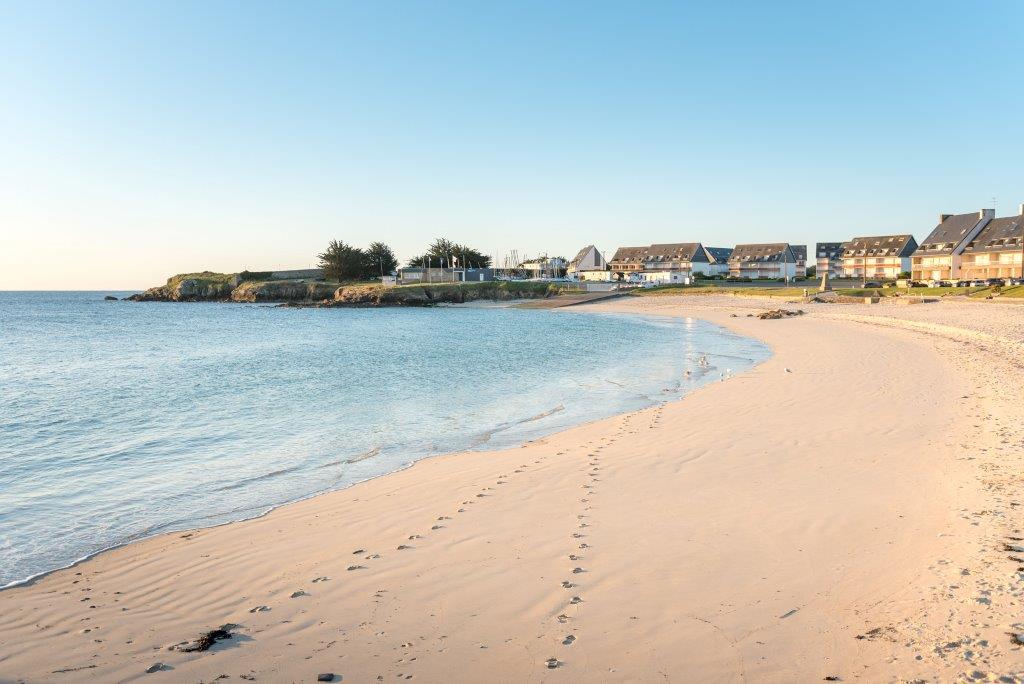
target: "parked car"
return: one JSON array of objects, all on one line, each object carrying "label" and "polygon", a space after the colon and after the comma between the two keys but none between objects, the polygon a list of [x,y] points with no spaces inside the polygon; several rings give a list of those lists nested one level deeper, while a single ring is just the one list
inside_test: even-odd
[{"label": "parked car", "polygon": [[908,284],[910,288],[920,288],[927,287],[927,284],[919,281],[912,281]]},{"label": "parked car", "polygon": [[984,282],[989,286],[997,286],[1001,287],[1007,284],[1004,279],[998,278],[989,278]]},{"label": "parked car", "polygon": [[872,281],[868,281],[863,284],[862,288],[879,288],[883,286],[878,282]]},{"label": "parked car", "polygon": [[957,281],[954,286],[957,287],[971,287],[971,282],[969,281],[964,281],[960,280],[962,281]]},{"label": "parked car", "polygon": [[985,280],[977,279],[970,281],[969,286],[972,287],[985,287],[987,284]]}]

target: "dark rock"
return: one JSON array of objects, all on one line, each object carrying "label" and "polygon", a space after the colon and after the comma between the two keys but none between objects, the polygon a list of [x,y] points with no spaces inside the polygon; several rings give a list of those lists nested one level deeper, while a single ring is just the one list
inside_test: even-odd
[{"label": "dark rock", "polygon": [[118,298],[114,296],[108,295],[104,297],[105,302],[106,301],[118,301]]},{"label": "dark rock", "polygon": [[796,316],[804,315],[805,311],[801,310],[794,311],[782,308],[763,312],[757,315],[757,318],[764,320],[773,320]]},{"label": "dark rock", "polygon": [[[174,649],[183,652],[200,652],[209,650],[216,642],[232,638],[232,633],[227,629],[219,628],[202,634],[193,641],[178,645]],[[222,627],[233,628],[235,625],[225,625]]]},{"label": "dark rock", "polygon": [[160,671],[164,669],[164,665],[158,662],[152,665],[144,671],[148,674],[155,673]]},{"label": "dark rock", "polygon": [[317,682],[330,682],[334,681],[335,675],[332,673],[321,673],[317,675]]}]

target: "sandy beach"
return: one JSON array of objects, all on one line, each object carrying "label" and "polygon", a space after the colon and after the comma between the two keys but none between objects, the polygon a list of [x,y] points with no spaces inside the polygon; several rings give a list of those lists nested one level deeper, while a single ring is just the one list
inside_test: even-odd
[{"label": "sandy beach", "polygon": [[[793,304],[738,297],[655,296],[588,304],[580,309],[699,317],[770,344],[774,356],[751,371],[703,388],[678,401],[591,423],[510,450],[456,454],[428,459],[397,473],[281,508],[262,518],[205,530],[170,534],[121,548],[0,595],[0,682],[216,681],[310,682],[327,673],[344,682],[563,681],[791,682],[834,681],[1023,681],[1024,653],[1012,635],[1023,632],[1024,544],[1020,393],[1024,392],[1024,308],[987,302],[857,305]],[[202,653],[170,648],[228,623],[232,636]],[[748,316],[781,305],[808,313],[778,321]]]}]

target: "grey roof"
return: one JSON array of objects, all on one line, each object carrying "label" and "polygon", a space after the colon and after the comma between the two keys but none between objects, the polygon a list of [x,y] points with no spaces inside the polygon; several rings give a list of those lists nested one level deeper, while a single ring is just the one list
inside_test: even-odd
[{"label": "grey roof", "polygon": [[729,262],[771,262],[794,263],[795,257],[788,243],[760,243],[758,244],[744,244],[736,245],[730,256]]},{"label": "grey roof", "polygon": [[865,256],[872,256],[876,257],[887,256],[909,257],[917,248],[917,243],[913,236],[908,234],[892,235],[857,237],[842,244],[844,257]]},{"label": "grey roof", "polygon": [[732,248],[712,247],[705,247],[704,249],[712,263],[726,263],[732,253]]},{"label": "grey roof", "polygon": [[921,244],[918,253],[941,254],[951,254],[981,219],[978,211],[966,214],[944,216],[944,218]]},{"label": "grey roof", "polygon": [[964,250],[965,253],[977,253],[1003,251],[1010,250],[1021,251],[1021,241],[1024,236],[1024,216],[1018,216],[992,219],[968,245]]},{"label": "grey roof", "polygon": [[807,245],[790,245],[790,248],[793,252],[794,256],[797,261],[806,261],[807,257]]},{"label": "grey roof", "polygon": [[576,255],[569,263],[569,266],[577,265],[590,250],[595,248],[595,246],[591,244],[581,249]]},{"label": "grey roof", "polygon": [[624,247],[617,250],[611,261],[616,262],[655,264],[661,261],[671,261],[675,260],[697,262],[706,262],[708,259],[701,243],[677,243],[655,244],[645,247]]},{"label": "grey roof", "polygon": [[816,252],[817,258],[826,258],[833,259],[842,255],[843,249],[843,243],[839,242],[818,242],[816,245]]}]

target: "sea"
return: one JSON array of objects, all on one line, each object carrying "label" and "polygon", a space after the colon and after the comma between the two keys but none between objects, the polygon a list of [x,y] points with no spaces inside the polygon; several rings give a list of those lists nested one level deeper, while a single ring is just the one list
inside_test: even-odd
[{"label": "sea", "polygon": [[0,587],[12,586],[116,546],[164,532],[214,525],[265,514],[276,506],[387,474],[429,456],[457,451],[507,449],[577,424],[674,400],[705,384],[739,374],[770,356],[765,345],[697,319],[594,313],[582,309],[546,310],[488,307],[321,309],[221,303],[143,303],[105,300],[104,295],[127,296],[122,292],[0,292]]}]

